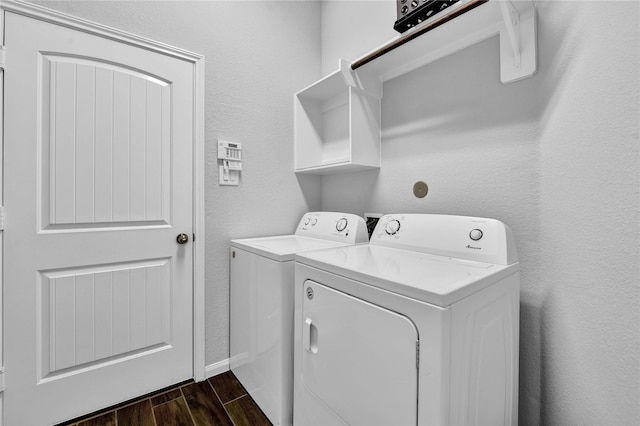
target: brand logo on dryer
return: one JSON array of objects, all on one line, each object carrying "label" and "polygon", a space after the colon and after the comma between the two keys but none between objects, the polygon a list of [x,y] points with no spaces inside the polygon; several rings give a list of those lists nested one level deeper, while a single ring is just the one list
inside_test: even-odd
[{"label": "brand logo on dryer", "polygon": [[467,245],[466,248],[471,249],[478,250],[482,250],[482,248],[481,247],[471,246],[472,245]]}]

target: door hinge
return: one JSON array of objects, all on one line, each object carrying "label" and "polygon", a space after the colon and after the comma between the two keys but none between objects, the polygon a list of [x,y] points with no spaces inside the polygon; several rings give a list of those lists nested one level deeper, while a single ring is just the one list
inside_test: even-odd
[{"label": "door hinge", "polygon": [[6,65],[6,50],[4,46],[0,46],[0,69],[4,70]]},{"label": "door hinge", "polygon": [[0,206],[0,231],[3,231],[4,229],[4,206]]},{"label": "door hinge", "polygon": [[2,368],[0,368],[0,392],[4,392],[5,385],[4,372],[4,367]]},{"label": "door hinge", "polygon": [[416,369],[420,370],[419,369],[420,361],[420,342],[418,339],[416,342]]}]

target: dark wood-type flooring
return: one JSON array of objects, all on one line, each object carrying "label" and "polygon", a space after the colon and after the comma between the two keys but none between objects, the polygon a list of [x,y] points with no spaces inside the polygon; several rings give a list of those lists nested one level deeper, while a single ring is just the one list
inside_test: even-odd
[{"label": "dark wood-type flooring", "polygon": [[272,425],[231,371],[198,383],[186,382],[122,404],[63,423],[63,425],[76,426],[189,426],[194,425],[203,426],[214,425],[247,426]]}]

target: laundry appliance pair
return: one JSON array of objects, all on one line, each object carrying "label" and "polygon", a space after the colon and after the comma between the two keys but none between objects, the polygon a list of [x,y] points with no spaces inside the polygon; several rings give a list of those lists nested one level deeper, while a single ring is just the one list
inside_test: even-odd
[{"label": "laundry appliance pair", "polygon": [[[238,308],[241,290],[244,297],[260,289],[247,289],[248,273],[256,276],[254,288],[266,283],[267,272],[258,272],[260,265],[234,269],[233,253],[243,249],[239,241],[232,242],[231,317],[231,369],[274,424],[316,425],[517,424],[519,316],[519,265],[511,230],[501,222],[490,219],[454,216],[417,214],[396,214],[381,217],[367,245],[360,240],[338,246],[300,250],[290,257],[287,281],[280,280],[279,306],[264,295]],[[264,401],[264,393],[279,399],[279,418]],[[326,219],[336,230],[344,224],[337,215]],[[239,328],[245,328],[245,340],[233,336]],[[279,329],[267,326],[278,317]],[[319,220],[325,213],[311,213]],[[283,354],[276,361],[273,352]],[[297,228],[304,226],[308,213]]]}]

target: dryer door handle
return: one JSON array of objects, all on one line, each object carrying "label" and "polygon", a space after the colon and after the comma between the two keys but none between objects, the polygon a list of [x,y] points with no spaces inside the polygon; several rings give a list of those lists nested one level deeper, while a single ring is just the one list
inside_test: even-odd
[{"label": "dryer door handle", "polygon": [[303,340],[304,348],[309,352],[314,353],[314,354],[318,352],[318,329],[313,323],[312,319],[306,317],[305,323],[303,329]]}]

